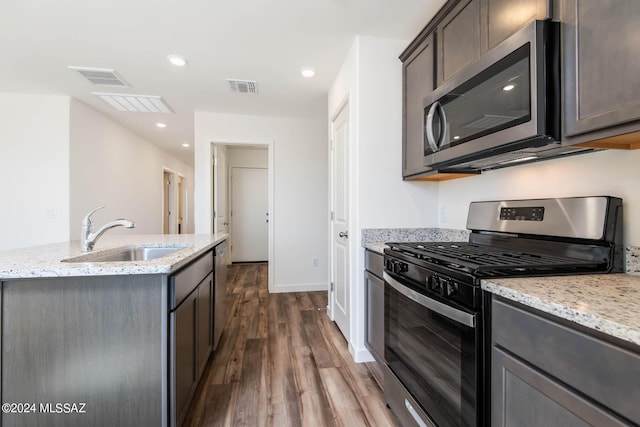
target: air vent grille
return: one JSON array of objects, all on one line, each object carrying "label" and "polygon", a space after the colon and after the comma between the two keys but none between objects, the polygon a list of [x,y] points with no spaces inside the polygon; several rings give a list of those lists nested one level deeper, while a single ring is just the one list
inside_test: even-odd
[{"label": "air vent grille", "polygon": [[257,83],[258,82],[251,80],[225,79],[229,85],[232,92],[241,93],[254,94],[258,94]]},{"label": "air vent grille", "polygon": [[93,92],[94,95],[98,96],[118,111],[129,112],[141,112],[162,113],[171,114],[174,112],[171,109],[160,96],[124,94],[112,93],[101,93]]},{"label": "air vent grille", "polygon": [[116,87],[131,87],[114,69],[93,68],[85,67],[69,66],[68,68],[76,71],[92,83],[96,85]]}]

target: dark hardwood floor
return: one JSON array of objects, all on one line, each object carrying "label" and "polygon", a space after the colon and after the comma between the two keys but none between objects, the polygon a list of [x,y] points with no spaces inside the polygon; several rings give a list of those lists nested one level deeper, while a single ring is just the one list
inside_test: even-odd
[{"label": "dark hardwood floor", "polygon": [[267,264],[240,264],[229,266],[227,292],[228,320],[218,347],[204,373],[185,422],[186,426],[355,426],[397,426],[395,419],[386,406],[381,389],[366,365],[355,363],[348,351],[346,341],[336,326],[326,315],[327,292],[307,292],[283,294],[269,294],[267,290]]}]

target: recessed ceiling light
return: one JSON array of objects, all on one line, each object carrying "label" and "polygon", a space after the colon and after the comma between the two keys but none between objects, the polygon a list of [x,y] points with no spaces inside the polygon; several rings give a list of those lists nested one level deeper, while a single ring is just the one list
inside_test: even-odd
[{"label": "recessed ceiling light", "polygon": [[168,126],[164,123],[159,122],[155,124],[157,125],[156,126],[160,128],[165,128]]},{"label": "recessed ceiling light", "polygon": [[315,75],[315,71],[314,69],[309,67],[306,67],[301,69],[301,73],[303,77],[310,78],[314,76]]},{"label": "recessed ceiling light", "polygon": [[186,65],[187,63],[186,59],[180,55],[176,55],[172,54],[173,55],[168,55],[167,58],[171,64],[181,67]]},{"label": "recessed ceiling light", "polygon": [[503,87],[504,92],[505,91],[510,91],[515,88],[515,85],[513,84],[509,84]]},{"label": "recessed ceiling light", "polygon": [[181,143],[182,147],[186,148],[190,147],[190,144],[186,143],[182,143],[182,145]]}]

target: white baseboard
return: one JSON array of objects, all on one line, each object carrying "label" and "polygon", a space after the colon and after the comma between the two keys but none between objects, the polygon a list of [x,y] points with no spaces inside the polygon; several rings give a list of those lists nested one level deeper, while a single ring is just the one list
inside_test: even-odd
[{"label": "white baseboard", "polygon": [[353,358],[356,363],[362,363],[375,361],[374,357],[371,354],[368,349],[365,348],[355,349],[353,345],[349,342],[349,351]]},{"label": "white baseboard", "polygon": [[268,289],[270,293],[280,293],[301,292],[328,291],[330,286],[326,283],[318,283],[314,284],[312,283],[310,284],[296,284],[280,285],[276,285],[272,288]]}]

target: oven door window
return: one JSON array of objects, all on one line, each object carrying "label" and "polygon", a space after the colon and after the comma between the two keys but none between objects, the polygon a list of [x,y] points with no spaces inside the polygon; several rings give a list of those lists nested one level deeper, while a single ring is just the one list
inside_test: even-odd
[{"label": "oven door window", "polygon": [[416,400],[439,426],[476,426],[478,414],[478,387],[480,342],[479,329],[463,325],[431,310],[404,296],[389,285],[385,283],[385,357],[390,368]]}]

